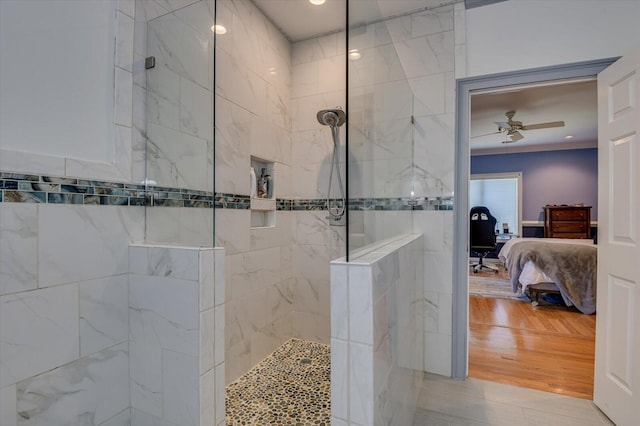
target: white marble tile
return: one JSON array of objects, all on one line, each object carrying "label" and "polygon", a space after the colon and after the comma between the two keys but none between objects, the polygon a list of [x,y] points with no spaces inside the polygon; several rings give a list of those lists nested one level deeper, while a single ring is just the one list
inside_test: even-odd
[{"label": "white marble tile", "polygon": [[0,295],[34,289],[38,287],[38,206],[19,203],[1,203],[0,208]]},{"label": "white marble tile", "polygon": [[174,243],[180,239],[180,209],[176,208],[145,208],[146,234],[146,241],[160,243]]},{"label": "white marble tile", "polygon": [[373,344],[373,316],[372,283],[371,269],[368,267],[352,267],[348,268],[349,280],[349,336],[352,341],[368,344]]},{"label": "white marble tile", "polygon": [[424,342],[425,348],[425,371],[446,376],[450,376],[451,372],[451,336],[441,334],[425,332]]},{"label": "white marble tile", "polygon": [[441,306],[444,308],[438,310],[439,315],[438,320],[438,332],[442,334],[448,335],[452,335],[452,316],[449,307],[453,306],[452,297],[452,293],[440,293],[438,299],[439,306]]},{"label": "white marble tile", "polygon": [[128,340],[128,274],[124,274],[116,276],[79,283],[80,336],[80,356],[85,356]]},{"label": "white marble tile", "polygon": [[346,340],[348,337],[348,319],[349,315],[348,296],[347,265],[331,265],[331,337]]},{"label": "white marble tile", "polygon": [[345,341],[337,339],[331,339],[331,415],[343,419],[348,419],[349,401],[349,390],[348,386],[349,368],[349,360],[348,345]]},{"label": "white marble tile", "polygon": [[424,288],[425,292],[431,292],[452,293],[452,257],[451,252],[447,251],[441,252],[425,252],[424,263]]},{"label": "white marble tile", "polygon": [[291,115],[292,111],[291,106],[291,94],[287,91],[281,90],[275,85],[266,85],[266,97],[265,116],[270,124],[287,131],[291,128]]},{"label": "white marble tile", "polygon": [[115,72],[114,124],[130,127],[132,126],[132,104],[133,82],[133,77],[132,72],[116,67]]},{"label": "white marble tile", "polygon": [[[174,11],[175,15],[183,22],[187,24],[205,38],[210,37],[212,34],[210,28],[214,18],[213,14],[214,2],[204,0],[206,1],[189,1],[189,7],[180,7]],[[188,3],[183,0],[179,0],[183,3]]]},{"label": "white marble tile", "polygon": [[249,210],[221,209],[217,209],[215,217],[216,223],[216,247],[224,247],[227,254],[234,254],[248,251],[250,246],[250,225],[251,218]]},{"label": "white marble tile", "polygon": [[174,425],[167,421],[165,421],[161,418],[150,414],[143,411],[132,408],[131,411],[131,426],[177,426],[179,425]]},{"label": "white marble tile", "polygon": [[411,20],[412,38],[438,33],[445,31],[449,31],[454,29],[454,15],[452,6],[446,6],[442,7],[423,11],[425,12],[416,13],[411,15]]},{"label": "white marble tile", "polygon": [[216,191],[220,192],[249,195],[250,189],[250,181],[249,172],[250,136],[252,121],[252,117],[247,111],[228,101],[220,96],[216,96],[216,162],[215,166],[216,180]]},{"label": "white marble tile", "polygon": [[135,16],[135,0],[118,0],[117,9],[128,16],[132,18],[136,17]]},{"label": "white marble tile", "polygon": [[252,69],[241,63],[237,56],[229,54],[223,51],[216,51],[216,94],[220,95],[237,105],[255,114],[260,117],[265,117],[266,103],[266,82],[256,74]]},{"label": "white marble tile", "polygon": [[146,111],[147,123],[151,123],[178,130],[180,127],[180,76],[171,70],[164,66],[156,65],[154,68],[146,72],[146,86],[147,90],[146,105]]},{"label": "white marble tile", "polygon": [[[180,217],[179,224],[179,242],[181,245],[209,247],[213,246],[214,233],[213,230],[213,209],[209,208],[199,208],[185,207],[183,208],[178,208]],[[211,166],[208,164],[208,170],[211,170]]]},{"label": "white marble tile", "polygon": [[424,331],[434,333],[438,333],[439,327],[439,322],[440,316],[438,308],[439,305],[438,292],[433,292],[429,291],[424,293]]},{"label": "white marble tile", "polygon": [[31,173],[36,170],[45,175],[56,176],[65,176],[65,159],[60,157],[54,157],[47,155],[42,155],[30,153],[26,153],[0,148],[0,169],[5,170],[10,170],[17,172]]},{"label": "white marble tile", "polygon": [[127,408],[129,404],[128,365],[128,344],[123,343],[72,363],[17,384],[17,395],[18,411],[22,418],[20,424],[28,425],[55,424],[100,424]]},{"label": "white marble tile", "polygon": [[412,232],[417,233],[422,233],[424,236],[424,250],[429,251],[441,251],[444,247],[444,213],[440,211],[414,211],[412,216],[413,218],[413,227]]},{"label": "white marble tile", "polygon": [[225,359],[225,347],[224,343],[225,325],[225,304],[219,305],[214,308],[214,329],[212,338],[214,346],[214,363],[216,366],[224,363]]},{"label": "white marble tile", "polygon": [[198,260],[199,250],[190,248],[149,247],[148,251],[149,255],[148,260],[148,275],[162,277],[193,281],[198,281],[199,265]]},{"label": "white marble tile", "polygon": [[306,62],[292,67],[292,96],[297,98],[314,95],[320,92],[319,83],[319,62]]},{"label": "white marble tile", "polygon": [[455,78],[462,78],[466,77],[468,73],[467,68],[467,63],[466,59],[467,55],[466,50],[466,44],[456,44],[454,53],[455,57]]},{"label": "white marble tile", "polygon": [[411,78],[454,70],[454,36],[453,31],[447,31],[405,41],[395,46],[407,78]]},{"label": "white marble tile", "polygon": [[186,426],[199,426],[199,378],[197,360],[195,356],[175,352],[163,349],[162,358],[163,384],[163,409],[164,419],[174,423]]},{"label": "white marble tile", "polygon": [[345,37],[345,33],[337,33],[293,43],[291,54],[292,65],[315,61],[325,58],[333,57],[339,54],[338,47],[338,38]]},{"label": "white marble tile", "polygon": [[75,282],[116,275],[128,272],[128,246],[131,242],[143,240],[144,231],[144,207],[99,206],[46,205],[40,206],[39,225],[40,232],[39,245],[39,274],[40,288],[70,282]]},{"label": "white marble tile", "polygon": [[224,424],[225,416],[225,384],[226,386],[225,377],[225,362],[216,367],[215,372],[215,417],[216,425]]},{"label": "white marble tile", "polygon": [[215,295],[214,291],[215,287],[215,257],[215,251],[211,249],[201,249],[199,252],[199,287],[200,291],[199,295],[200,311],[203,311],[214,306],[215,302]]},{"label": "white marble tile", "polygon": [[210,426],[215,425],[215,370],[211,369],[199,378],[199,426]]},{"label": "white marble tile", "polygon": [[99,425],[101,426],[131,426],[131,410],[128,408],[117,414],[104,422]]},{"label": "white marble tile", "polygon": [[174,130],[149,123],[147,127],[148,145],[147,171],[149,179],[156,181],[158,186],[167,186],[203,190],[207,190],[207,170],[208,166],[207,153],[207,141]]},{"label": "white marble tile", "polygon": [[156,416],[161,417],[163,412],[162,397],[163,386],[162,379],[162,353],[160,348],[155,345],[131,341],[130,344],[130,389],[131,407]]},{"label": "white marble tile", "polygon": [[319,297],[319,285],[318,280],[312,279],[308,279],[300,277],[293,278],[293,309],[298,312],[313,313],[318,313]]},{"label": "white marble tile", "polygon": [[[116,35],[115,62],[116,66],[131,72],[133,70],[132,63],[133,59],[134,37],[134,21],[133,17],[122,12],[117,12],[117,24],[118,26]],[[133,1],[128,3],[133,4]]]},{"label": "white marble tile", "polygon": [[373,371],[373,348],[369,345],[364,345],[356,343],[349,343],[349,392],[350,420],[362,425],[366,425],[373,424],[374,420],[373,415],[374,406]]},{"label": "white marble tile", "polygon": [[200,313],[199,334],[199,349],[198,353],[199,363],[199,374],[201,375],[211,370],[214,366],[214,351],[215,331],[214,320],[215,322],[214,312],[214,308],[209,309]]},{"label": "white marble tile", "polygon": [[79,328],[78,287],[76,283],[48,289],[44,289],[0,297],[0,387],[7,386],[77,359],[79,355]]},{"label": "white marble tile", "polygon": [[178,74],[204,87],[208,87],[208,52],[210,44],[207,38],[172,14],[163,16],[148,23],[147,28],[148,49],[147,56],[156,56],[156,63],[167,67]]},{"label": "white marble tile", "polygon": [[202,139],[213,140],[213,95],[209,90],[184,78],[180,80],[180,130],[187,133]]},{"label": "white marble tile", "polygon": [[16,388],[15,384],[5,387],[0,389],[0,423],[4,426],[17,426],[17,411]]},{"label": "white marble tile", "polygon": [[224,248],[218,248],[218,247],[214,249],[215,267],[214,275],[215,283],[214,282],[215,290],[215,305],[218,306],[225,303],[226,299],[226,252]]},{"label": "white marble tile", "polygon": [[415,95],[414,102],[414,116],[434,115],[446,113],[445,98],[445,79],[446,73],[440,73],[408,80],[412,90]]},{"label": "white marble tile", "polygon": [[454,7],[454,20],[455,42],[457,44],[462,44],[466,43],[466,8],[460,4],[456,4]]},{"label": "white marble tile", "polygon": [[129,273],[134,274],[147,275],[149,270],[148,259],[148,255],[149,247],[140,245],[129,245]]},{"label": "white marble tile", "polygon": [[198,348],[198,334],[199,312],[198,296],[199,291],[197,282],[159,277],[154,277],[131,275],[130,280],[129,299],[130,337],[133,341],[146,343],[179,352],[196,355]]},{"label": "white marble tile", "polygon": [[318,245],[303,245],[299,244],[294,246],[293,259],[293,273],[295,277],[314,279],[322,279],[327,280],[330,278],[329,255],[326,246]]}]

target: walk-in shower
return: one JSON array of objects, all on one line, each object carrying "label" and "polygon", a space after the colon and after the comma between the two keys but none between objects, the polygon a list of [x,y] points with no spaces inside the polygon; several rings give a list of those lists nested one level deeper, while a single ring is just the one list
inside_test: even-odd
[{"label": "walk-in shower", "polygon": [[[340,173],[339,152],[339,127],[343,125],[346,121],[346,115],[340,106],[333,109],[320,110],[317,114],[317,119],[320,124],[330,126],[334,145],[333,150],[332,160],[330,168],[330,174],[327,191],[327,210],[332,220],[339,220],[343,217],[345,210],[345,192]],[[337,176],[337,180],[339,188],[340,198],[333,201],[331,199],[331,192],[334,170]]]}]

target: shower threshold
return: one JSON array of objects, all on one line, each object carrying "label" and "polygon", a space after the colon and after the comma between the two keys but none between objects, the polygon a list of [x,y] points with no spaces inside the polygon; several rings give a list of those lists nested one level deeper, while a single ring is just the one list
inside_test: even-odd
[{"label": "shower threshold", "polygon": [[330,347],[324,344],[296,339],[290,339],[245,374],[226,387],[226,425],[330,425]]}]

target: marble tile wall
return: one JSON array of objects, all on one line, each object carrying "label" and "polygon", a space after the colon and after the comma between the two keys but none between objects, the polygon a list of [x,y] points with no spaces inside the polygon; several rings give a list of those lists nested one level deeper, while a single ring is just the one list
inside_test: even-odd
[{"label": "marble tile wall", "polygon": [[[350,126],[356,127],[350,134],[350,148],[353,152],[355,166],[350,168],[350,196],[372,197],[434,197],[452,200],[454,168],[455,77],[464,76],[465,17],[464,4],[460,3],[430,9],[368,25],[353,33],[348,48],[359,48],[361,59],[349,63]],[[452,310],[452,242],[453,226],[451,210],[375,211],[350,212],[351,228],[350,249],[399,233],[409,232],[425,234],[424,262],[426,266],[423,279],[425,303],[423,330],[425,346],[425,371],[450,375],[451,320]]]},{"label": "marble tile wall", "polygon": [[[346,106],[346,65],[345,61],[346,33],[340,32],[292,44],[291,58],[293,119],[292,124],[292,199],[303,198],[323,199],[327,197],[336,198],[340,195],[334,170],[332,189],[328,189],[334,143],[330,129],[318,123],[316,116],[318,110]],[[301,339],[317,341],[328,344],[330,336],[330,261],[345,255],[345,226],[330,226],[327,210],[313,211],[296,211],[293,226],[293,336]],[[340,169],[343,185],[346,185],[345,167],[346,155],[345,144],[346,126],[342,126],[339,133],[340,141],[339,149]]]},{"label": "marble tile wall", "polygon": [[423,235],[406,234],[388,239],[365,247],[347,263],[342,260],[331,262],[331,320],[332,374],[331,378],[332,410],[332,423],[412,425],[415,413],[424,363],[423,326],[423,243]]},{"label": "marble tile wall", "polygon": [[[216,6],[217,24],[227,27],[227,33],[216,37],[216,74],[215,78],[216,126],[216,192],[248,196],[250,192],[249,170],[252,156],[273,164],[274,193],[278,200],[292,199],[292,149],[291,145],[292,107],[291,87],[292,83],[290,43],[249,0],[218,0]],[[292,336],[293,289],[292,262],[292,226],[295,216],[291,210],[278,210],[275,214],[275,227],[251,227],[251,210],[216,209],[215,216],[216,246],[225,247],[227,256],[226,363],[226,381],[231,382],[251,368]]]},{"label": "marble tile wall", "polygon": [[171,425],[218,425],[224,423],[225,352],[224,345],[225,322],[224,249],[137,244],[129,246],[129,351],[129,375],[131,408],[136,414],[131,421],[132,425],[158,424]]},{"label": "marble tile wall", "polygon": [[80,424],[92,418],[93,424],[112,424],[113,419],[128,415],[129,399],[128,376],[129,350],[128,277],[129,259],[122,247],[144,238],[143,207],[38,204],[3,202],[0,206],[0,417],[3,426],[39,424]]}]

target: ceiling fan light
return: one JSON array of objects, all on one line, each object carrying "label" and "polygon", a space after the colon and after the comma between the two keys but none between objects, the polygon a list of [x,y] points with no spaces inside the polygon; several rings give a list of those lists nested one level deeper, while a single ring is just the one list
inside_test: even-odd
[{"label": "ceiling fan light", "polygon": [[324,4],[326,0],[309,0],[310,3],[314,5],[320,5]]}]

